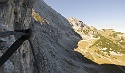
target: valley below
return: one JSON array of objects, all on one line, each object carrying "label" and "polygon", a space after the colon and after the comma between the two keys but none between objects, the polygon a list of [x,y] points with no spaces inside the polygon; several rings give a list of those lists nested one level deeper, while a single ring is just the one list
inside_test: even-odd
[{"label": "valley below", "polygon": [[124,36],[125,34],[121,32],[117,32],[113,30],[115,29],[105,29],[99,30],[92,26],[89,26],[84,23],[81,21],[75,18],[71,17],[68,19],[70,23],[75,31],[76,32],[82,36],[82,40],[79,41],[77,46],[79,46],[73,50],[76,51],[80,53],[85,57],[91,60],[96,63],[101,64],[113,64],[118,65],[125,66],[125,36]]}]

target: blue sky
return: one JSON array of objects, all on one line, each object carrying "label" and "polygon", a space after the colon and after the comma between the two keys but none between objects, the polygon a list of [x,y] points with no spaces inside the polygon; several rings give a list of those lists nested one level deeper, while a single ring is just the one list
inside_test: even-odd
[{"label": "blue sky", "polygon": [[99,29],[104,28],[112,28],[116,30],[117,31],[125,32],[125,0],[44,0],[45,2],[55,10],[65,17],[67,18],[71,16],[83,21],[85,23],[88,25],[93,26]]}]

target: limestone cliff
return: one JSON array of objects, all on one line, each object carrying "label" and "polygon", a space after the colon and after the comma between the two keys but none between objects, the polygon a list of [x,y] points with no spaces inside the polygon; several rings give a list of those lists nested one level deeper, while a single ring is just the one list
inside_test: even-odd
[{"label": "limestone cliff", "polygon": [[[25,41],[24,43],[14,54],[0,69],[0,73],[48,73],[114,73],[122,73],[124,72],[119,69],[115,68],[110,68],[99,65],[92,62],[86,58],[85,58],[79,53],[74,51],[74,48],[77,48],[78,40],[79,42],[82,38],[82,37],[74,31],[68,20],[54,10],[49,6],[42,0],[32,0],[9,0],[5,3],[1,2],[0,7],[0,32],[5,31],[19,29],[26,29],[30,27],[31,24],[31,28],[33,31],[33,35],[31,39],[32,45],[33,43],[33,48],[35,52],[36,61],[35,61],[31,50],[31,46],[28,41]],[[8,36],[4,37],[0,37],[0,53],[2,56],[2,54],[19,36]],[[30,12],[34,11],[37,15],[35,15]],[[114,69],[116,69],[119,71],[114,72]],[[30,16],[33,15],[33,18]],[[37,70],[37,66],[38,64],[38,68]]]},{"label": "limestone cliff", "polygon": [[[34,1],[35,0],[0,0],[0,32],[9,31],[11,31],[19,29],[27,29],[29,26],[31,21],[31,17],[32,5]],[[30,49],[30,45],[29,47],[28,41],[25,41],[24,43],[14,54],[1,68],[0,66],[0,73],[32,73],[33,71],[32,55]],[[12,36],[8,36],[0,37],[0,56],[7,50],[18,37],[19,37],[21,36],[16,36],[10,35]]]}]

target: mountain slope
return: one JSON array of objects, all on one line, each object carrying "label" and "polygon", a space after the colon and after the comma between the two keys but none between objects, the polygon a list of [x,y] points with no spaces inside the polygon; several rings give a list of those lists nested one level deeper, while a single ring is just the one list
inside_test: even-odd
[{"label": "mountain slope", "polygon": [[[27,41],[25,41],[22,45],[5,64],[1,67],[0,68],[0,72],[3,73],[124,73],[124,67],[120,66],[112,65],[101,65],[97,64],[86,58],[79,53],[73,50],[78,47],[77,45],[80,40],[84,37],[86,37],[86,39],[90,38],[89,36],[85,35],[78,34],[72,27],[74,25],[71,25],[69,21],[60,14],[58,13],[49,6],[42,0],[6,0],[9,2],[3,3],[5,4],[0,3],[0,30],[1,32],[11,30],[11,31],[19,29],[25,29],[29,28],[33,30],[33,34],[31,40],[32,45]],[[18,39],[19,35],[15,36],[12,36],[0,37],[0,55],[1,55],[11,46],[14,41]],[[33,53],[31,49],[31,46],[34,50],[35,54],[35,58],[34,59]],[[81,24],[81,27],[86,27],[86,29],[90,28],[89,27]],[[88,33],[90,30],[86,30],[84,34],[88,34]],[[96,30],[94,27],[90,27],[94,29],[95,32]],[[35,5],[33,7],[32,3],[33,4]],[[97,34],[99,33],[95,33],[93,34]],[[97,36],[94,37],[98,37],[98,34]],[[81,20],[80,23],[82,23]],[[90,33],[94,32],[92,31]]]},{"label": "mountain slope", "polygon": [[[37,57],[39,61],[39,66],[42,72],[45,73],[112,73],[113,71],[114,70],[119,70],[119,73],[124,73],[122,72],[124,71],[119,68],[117,69],[117,66],[111,65],[112,70],[109,69],[105,66],[103,66],[96,64],[88,59],[84,57],[79,53],[74,51],[74,48],[77,48],[78,41],[80,41],[81,40],[83,36],[76,33],[72,27],[72,26],[68,20],[64,18],[61,14],[58,13],[47,5],[41,0],[37,0],[33,8],[35,12],[39,14],[38,15],[45,19],[50,23],[48,24],[40,21],[38,22],[35,21],[34,30],[38,32],[35,33],[35,37],[38,37],[33,39],[35,40],[33,41],[36,49]],[[86,26],[86,29],[90,27]],[[117,73],[117,71],[113,72],[116,73]],[[85,25],[81,25],[82,27]],[[97,34],[96,32],[95,34]]]},{"label": "mountain slope", "polygon": [[[77,33],[78,33],[82,36],[83,40],[79,41],[78,46],[78,48],[74,50],[77,51],[81,53],[86,57],[99,64],[112,64],[121,65],[125,66],[125,58],[124,60],[125,56],[125,38],[124,33],[114,31],[113,29],[106,29],[98,30],[95,28],[91,26],[88,26],[82,23],[83,24],[79,23],[79,22],[82,22],[74,18],[70,18],[68,19],[71,24]],[[82,25],[84,25],[84,27],[81,27],[81,26]],[[79,24],[77,25],[76,27],[76,24]],[[75,21],[76,20],[78,21]]]}]

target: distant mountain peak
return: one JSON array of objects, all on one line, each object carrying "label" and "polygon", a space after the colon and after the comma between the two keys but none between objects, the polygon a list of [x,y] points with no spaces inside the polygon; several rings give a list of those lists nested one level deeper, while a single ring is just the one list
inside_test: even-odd
[{"label": "distant mountain peak", "polygon": [[77,30],[77,29],[81,29],[81,28],[85,27],[89,28],[89,26],[84,23],[76,18],[72,17],[69,17],[68,20],[72,26],[73,28]]}]

